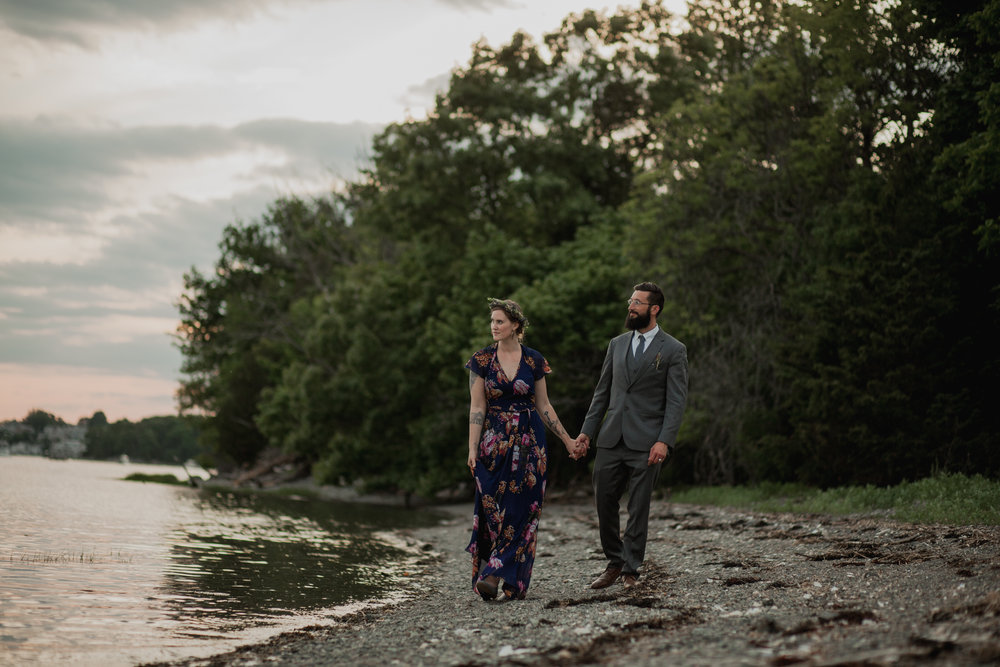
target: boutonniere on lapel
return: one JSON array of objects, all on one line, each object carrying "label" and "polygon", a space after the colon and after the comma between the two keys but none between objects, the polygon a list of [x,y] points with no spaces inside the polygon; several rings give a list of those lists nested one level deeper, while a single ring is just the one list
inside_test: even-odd
[{"label": "boutonniere on lapel", "polygon": [[658,353],[655,358],[655,367],[657,371],[660,370],[660,369],[662,358],[661,354]]}]

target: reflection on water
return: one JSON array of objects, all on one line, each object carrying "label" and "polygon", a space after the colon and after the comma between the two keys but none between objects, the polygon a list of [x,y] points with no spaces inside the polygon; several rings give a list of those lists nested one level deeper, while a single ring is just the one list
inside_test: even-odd
[{"label": "reflection on water", "polygon": [[387,541],[385,511],[311,500],[227,493],[201,494],[184,519],[183,526],[170,536],[171,562],[166,569],[165,602],[177,621],[200,632],[213,629],[228,630],[258,619],[330,607],[381,595],[396,583],[399,573],[398,561],[405,556]]},{"label": "reflection on water", "polygon": [[19,457],[0,458],[0,664],[49,664],[57,662],[110,665],[208,655],[288,629],[335,617],[343,606],[390,596],[420,554],[393,536],[392,528],[435,520],[430,514],[291,497],[210,491],[121,481],[130,472],[165,472],[163,467]]}]

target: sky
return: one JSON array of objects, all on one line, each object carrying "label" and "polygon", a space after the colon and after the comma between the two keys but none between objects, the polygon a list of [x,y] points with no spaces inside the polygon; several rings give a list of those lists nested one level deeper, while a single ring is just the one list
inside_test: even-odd
[{"label": "sky", "polygon": [[[36,408],[73,423],[102,410],[111,421],[177,413],[174,395],[180,379],[181,355],[173,338],[185,271],[211,272],[225,225],[258,219],[279,196],[321,194],[352,178],[369,153],[370,139],[388,123],[423,118],[453,69],[467,64],[472,44],[483,38],[498,47],[520,29],[538,37],[557,28],[568,13],[637,5],[639,1],[563,0],[59,0],[0,0],[0,421],[23,418]],[[683,13],[683,0],[665,4]]]}]

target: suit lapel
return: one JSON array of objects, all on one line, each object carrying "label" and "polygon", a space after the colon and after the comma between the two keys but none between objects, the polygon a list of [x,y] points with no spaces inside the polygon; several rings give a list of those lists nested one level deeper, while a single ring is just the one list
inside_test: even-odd
[{"label": "suit lapel", "polygon": [[620,344],[616,346],[614,357],[614,370],[616,375],[620,373],[624,377],[630,380],[630,374],[628,368],[628,363],[627,356],[629,349],[629,342],[630,338],[623,336],[620,340]]}]

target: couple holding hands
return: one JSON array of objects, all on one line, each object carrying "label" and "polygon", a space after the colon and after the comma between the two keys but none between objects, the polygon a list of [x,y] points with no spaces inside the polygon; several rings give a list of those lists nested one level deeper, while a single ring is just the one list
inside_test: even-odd
[{"label": "couple holding hands", "polygon": [[[476,352],[465,366],[470,370],[469,467],[476,483],[472,537],[467,549],[473,557],[473,589],[488,601],[502,591],[506,599],[523,599],[529,587],[547,475],[546,426],[561,440],[574,460],[586,455],[597,431],[593,481],[601,544],[608,563],[603,573],[590,584],[593,589],[605,588],[621,578],[625,589],[636,585],[645,551],[650,501],[662,464],[672,452],[685,408],[688,377],[686,347],[657,326],[657,317],[663,310],[664,294],[653,282],[638,283],[627,303],[626,333],[611,339],[580,435],[574,439],[564,430],[548,397],[545,378],[550,366],[540,353],[521,344],[528,322],[518,304],[509,300],[490,299],[491,329],[494,343]],[[620,529],[620,500],[628,490],[628,522],[623,536]]]}]

